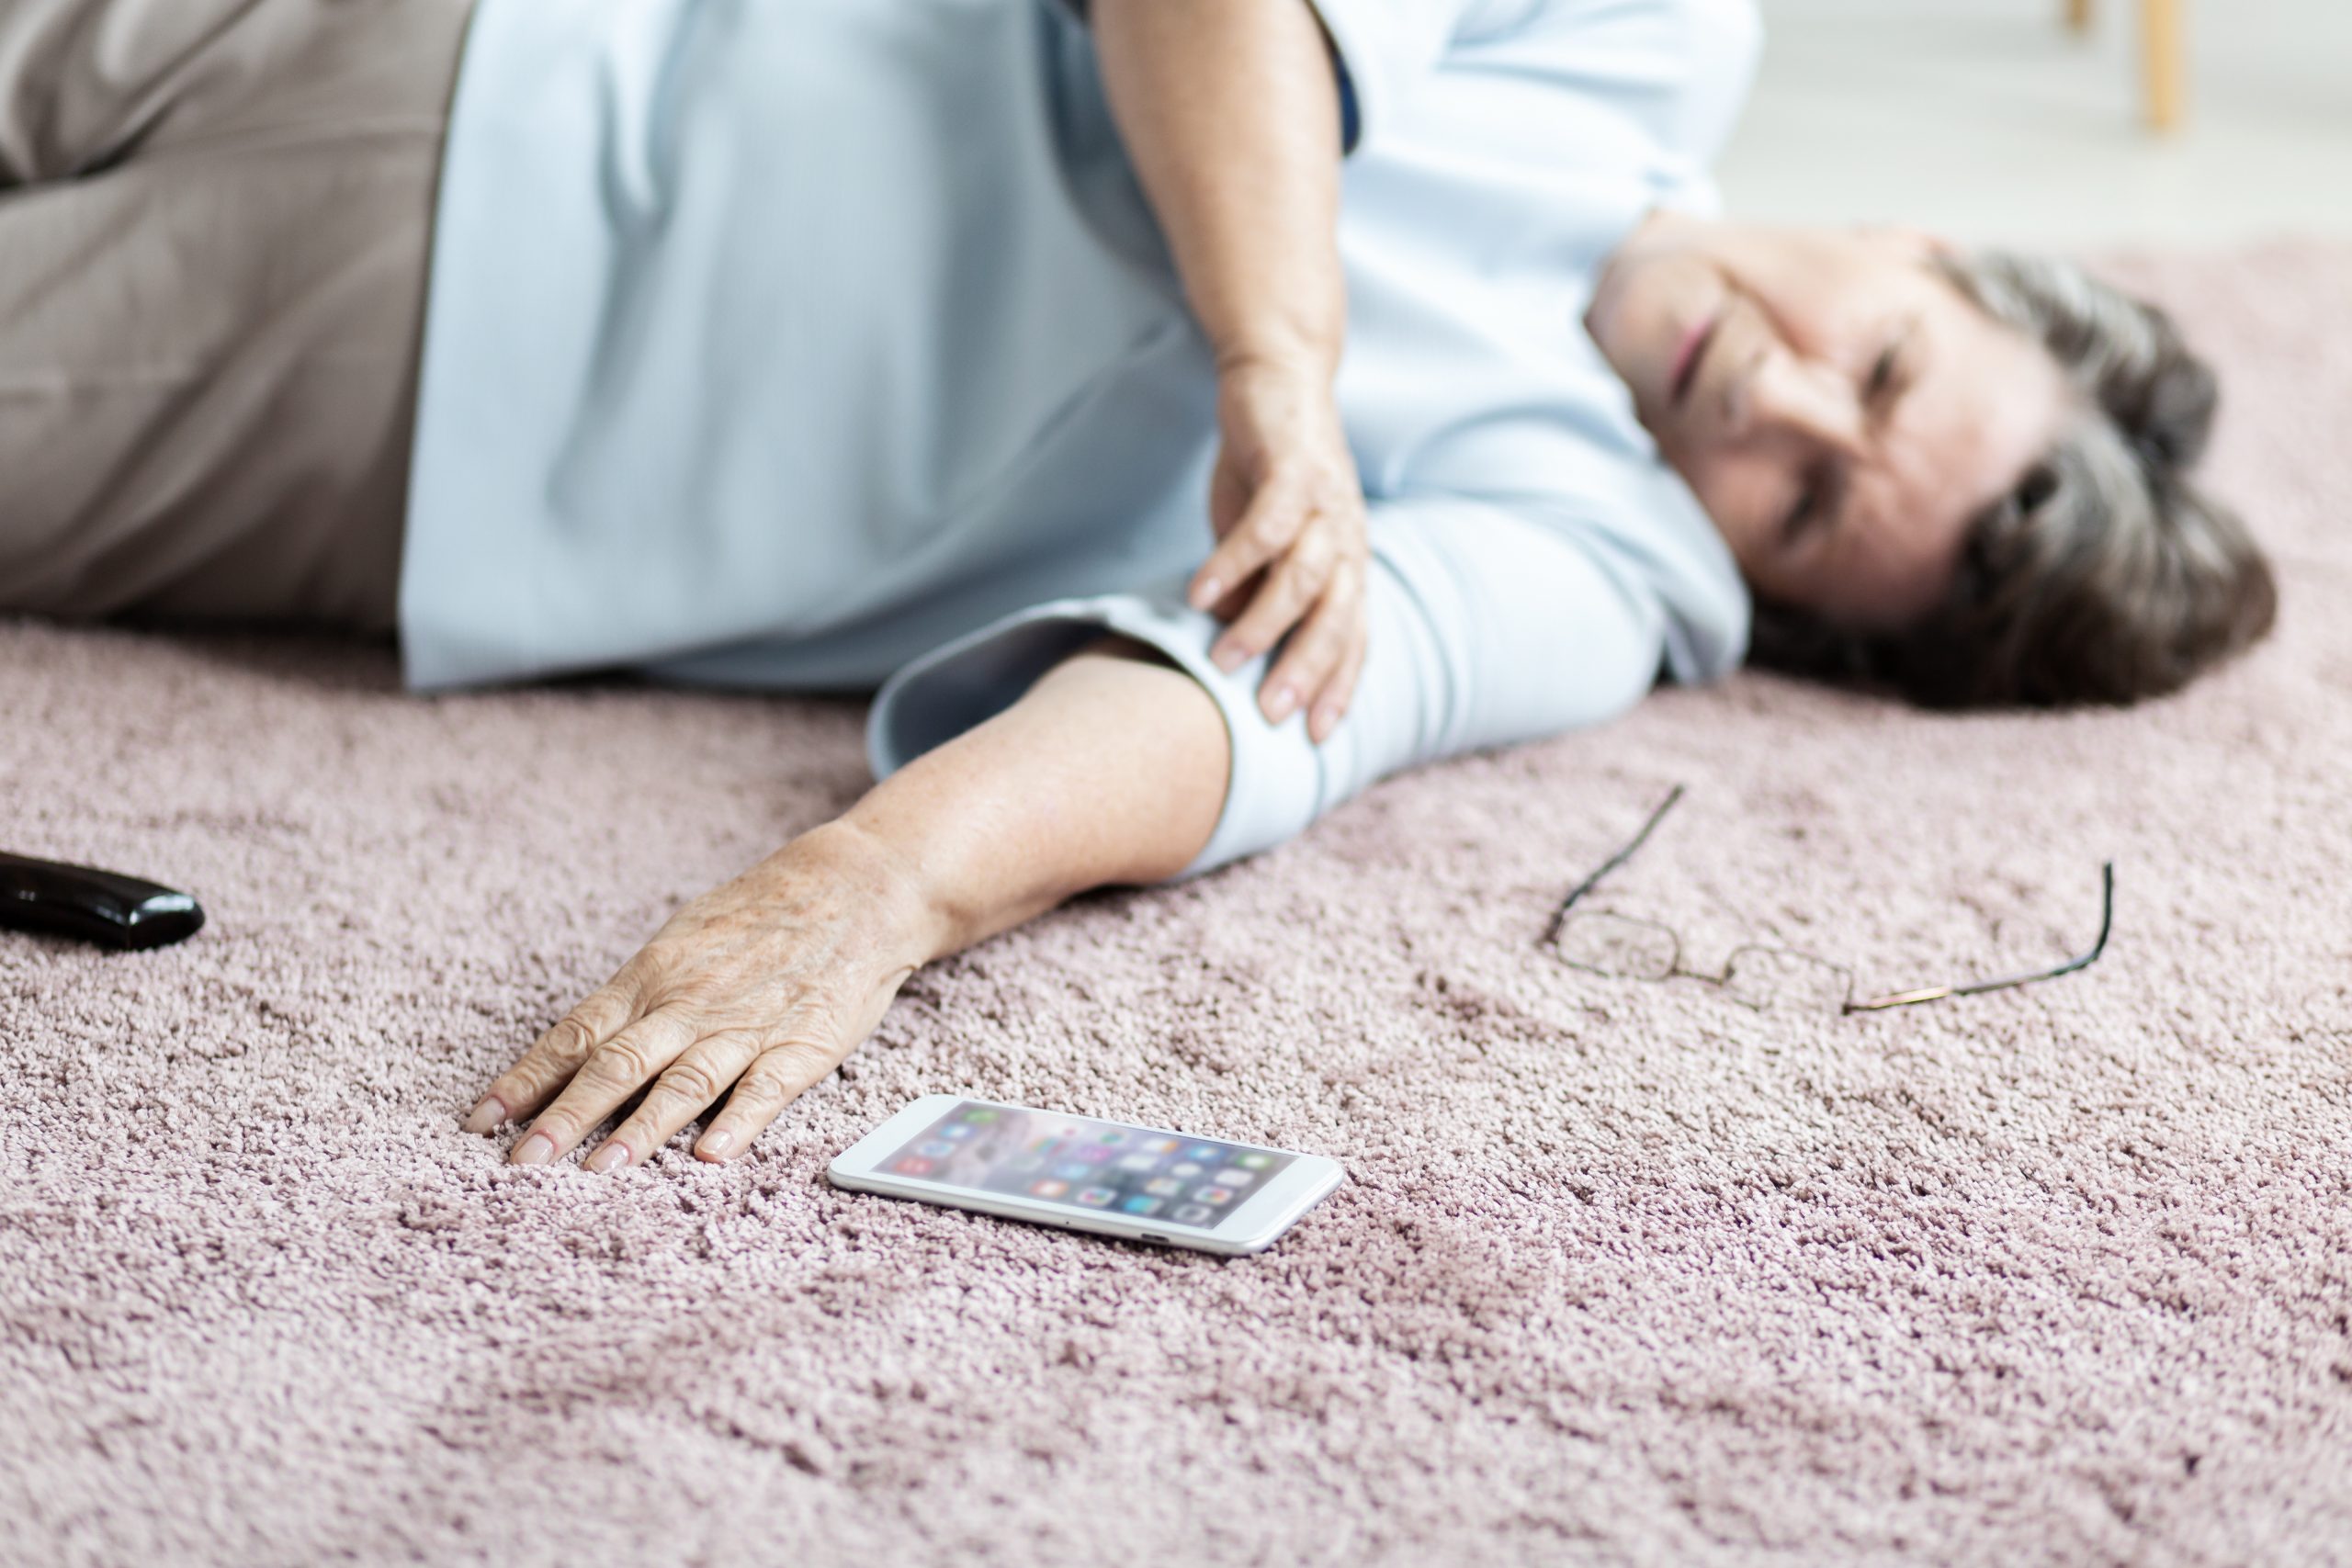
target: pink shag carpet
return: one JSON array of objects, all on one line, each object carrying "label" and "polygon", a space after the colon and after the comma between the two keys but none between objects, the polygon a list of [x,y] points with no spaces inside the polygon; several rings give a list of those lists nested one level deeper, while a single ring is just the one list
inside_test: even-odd
[{"label": "pink shag carpet", "polygon": [[[1184,888],[1101,895],[917,977],[868,1046],[729,1168],[671,1149],[634,1174],[510,1168],[457,1122],[487,1079],[683,899],[847,803],[864,784],[857,705],[586,685],[426,701],[401,695],[387,650],[252,636],[184,638],[0,623],[0,846],[132,869],[198,892],[213,924],[185,947],[131,957],[0,935],[0,1559],[13,1563],[626,1562],[2290,1562],[2352,1560],[2352,253],[2290,245],[2110,267],[2175,305],[2230,389],[2211,476],[2278,552],[2286,594],[2275,641],[2183,697],[2121,713],[1935,717],[1759,675],[1658,697],[1617,726],[1393,780],[1282,851]],[[1330,1153],[1353,1179],[1271,1255],[1238,1262],[1130,1247],[829,1190],[823,1163],[912,1095],[951,1089]],[[1615,907],[1679,926],[1694,964],[1775,937],[1845,960],[1875,990],[2052,961],[2093,934],[2099,861],[2118,863],[2116,933],[2102,964],[2043,987],[1870,1018],[1748,1012],[1703,985],[1597,979],[1536,950],[1550,905],[1679,782],[1690,795],[1615,886]]]}]

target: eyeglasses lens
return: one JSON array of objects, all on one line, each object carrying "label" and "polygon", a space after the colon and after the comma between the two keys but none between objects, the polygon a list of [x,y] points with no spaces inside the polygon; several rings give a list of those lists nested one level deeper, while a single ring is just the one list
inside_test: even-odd
[{"label": "eyeglasses lens", "polygon": [[1658,980],[1672,975],[1677,958],[1677,940],[1669,930],[1648,922],[1597,912],[1574,916],[1563,924],[1558,940],[1559,954],[1566,963],[1604,975],[1626,978]]}]

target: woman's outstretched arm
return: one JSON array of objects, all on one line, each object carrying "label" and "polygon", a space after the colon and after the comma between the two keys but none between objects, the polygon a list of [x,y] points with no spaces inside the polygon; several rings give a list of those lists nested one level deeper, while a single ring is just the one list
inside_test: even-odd
[{"label": "woman's outstretched arm", "polygon": [[1011,707],[891,775],[841,818],[803,835],[734,880],[689,904],[616,974],[550,1030],[492,1086],[465,1124],[475,1133],[537,1113],[509,1158],[526,1165],[561,1158],[635,1093],[652,1086],[627,1121],[589,1156],[594,1169],[640,1162],[726,1094],[727,1102],[695,1146],[704,1159],[739,1155],[789,1101],[827,1074],[869,1033],[912,970],[1024,921],[1093,886],[1162,880],[1185,867],[1209,840],[1222,808],[1230,763],[1229,739],[1216,704],[1190,674],[1108,643],[1061,662]]}]

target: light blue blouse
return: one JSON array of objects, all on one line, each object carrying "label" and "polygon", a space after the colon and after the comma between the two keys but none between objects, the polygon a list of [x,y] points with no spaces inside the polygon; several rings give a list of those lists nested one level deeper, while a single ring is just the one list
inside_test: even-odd
[{"label": "light blue blouse", "polygon": [[1737,664],[1748,608],[1730,555],[1684,485],[1663,466],[1580,322],[1599,263],[1649,208],[1713,206],[1706,171],[1743,100],[1758,39],[1750,0],[1313,0],[1340,56],[1347,119],[1340,231],[1351,331],[1336,391],[1371,515],[1370,652],[1351,715],[1323,747],[1256,709],[1263,660],[1227,676],[1205,659],[1218,624],[1182,604],[1182,583],[1210,548],[1205,491],[1216,448],[1212,361],[1108,112],[1087,27],[1068,0],[481,0],[462,68],[441,186],[400,611],[407,681],[428,690],[621,665],[683,681],[775,688],[880,687],[868,725],[877,776],[1003,707],[1060,655],[1110,627],[1155,645],[1204,684],[1226,716],[1235,761],[1221,821],[1188,875],[1281,841],[1382,774],[1436,757],[1594,724],[1633,705],[1661,673],[1703,681]]}]

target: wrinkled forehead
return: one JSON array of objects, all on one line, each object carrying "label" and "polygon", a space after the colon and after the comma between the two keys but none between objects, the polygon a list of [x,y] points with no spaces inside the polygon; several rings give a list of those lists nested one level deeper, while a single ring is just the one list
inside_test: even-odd
[{"label": "wrinkled forehead", "polygon": [[1890,415],[1871,456],[1854,468],[1841,538],[1854,553],[1855,581],[1870,601],[1854,608],[1868,619],[1905,620],[1931,608],[1946,591],[1970,522],[2016,485],[2058,440],[2075,407],[2068,384],[2050,354],[2021,333],[1996,321],[1946,284],[1922,306],[1912,351],[1916,355],[1912,382]]}]

